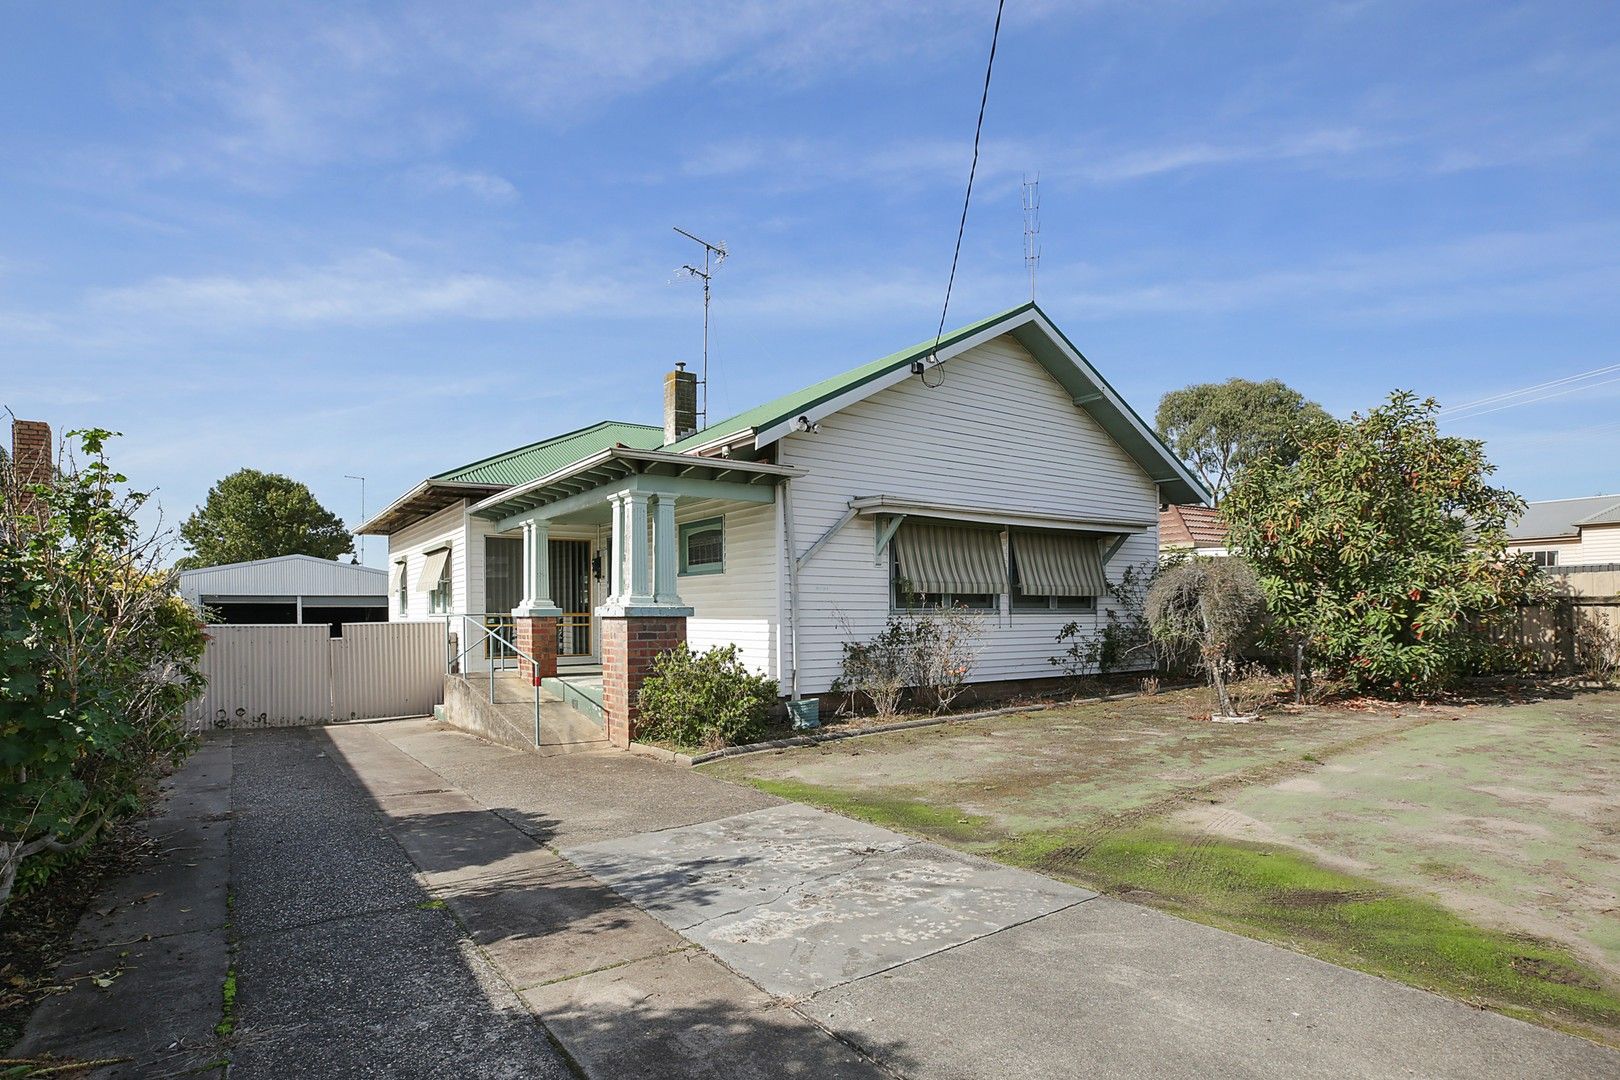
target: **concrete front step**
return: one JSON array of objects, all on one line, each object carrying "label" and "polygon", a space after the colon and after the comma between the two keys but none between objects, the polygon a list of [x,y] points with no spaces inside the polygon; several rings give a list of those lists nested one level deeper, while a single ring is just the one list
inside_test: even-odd
[{"label": "concrete front step", "polygon": [[491,703],[488,678],[447,676],[442,718],[446,723],[494,742],[541,756],[552,756],[610,749],[603,722],[574,708],[555,693],[543,687],[540,697],[540,743],[535,745],[534,687],[514,674],[500,674],[494,681],[494,699]]}]

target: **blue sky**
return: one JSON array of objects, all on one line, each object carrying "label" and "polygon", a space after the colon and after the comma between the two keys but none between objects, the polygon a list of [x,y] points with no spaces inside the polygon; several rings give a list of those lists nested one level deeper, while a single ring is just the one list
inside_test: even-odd
[{"label": "blue sky", "polygon": [[[363,473],[373,511],[428,473],[604,417],[658,421],[661,371],[700,352],[700,292],[673,272],[695,252],[670,226],[727,241],[734,254],[715,278],[712,408],[716,416],[930,336],[938,317],[968,160],[994,2],[593,3],[7,5],[0,23],[0,402],[21,416],[123,431],[117,462],[179,521],[219,477],[243,464],[293,474],[352,521]],[[1282,378],[1343,416],[1402,386],[1457,404],[1620,362],[1620,10],[1610,3],[1009,3],[951,319],[956,324],[1025,300],[1019,182],[1026,171],[1042,177],[1041,305],[1145,416],[1166,389],[1230,375]],[[1487,438],[1501,480],[1532,499],[1620,491],[1620,381],[1591,378],[1589,389],[1449,423],[1451,431]]]}]

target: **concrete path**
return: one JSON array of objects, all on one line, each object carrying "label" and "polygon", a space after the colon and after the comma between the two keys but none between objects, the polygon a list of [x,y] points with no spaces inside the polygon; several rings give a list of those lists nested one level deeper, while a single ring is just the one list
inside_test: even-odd
[{"label": "concrete path", "polygon": [[[613,754],[542,760],[495,750],[459,734],[407,724],[336,731],[346,753],[403,751],[470,799],[561,853],[572,873],[585,870],[637,906],[612,909],[620,933],[633,926],[638,946],[618,952],[618,965],[527,988],[523,996],[592,1075],[659,1076],[849,1074],[863,1064],[880,1074],[926,1077],[1328,1077],[1620,1077],[1620,1052],[1168,915],[1106,898],[649,760]],[[787,1048],[782,1070],[754,1071],[747,1051],[764,1032]],[[692,1018],[713,1016],[704,1002],[724,1001],[722,1022],[703,1026],[696,1055],[681,1038]],[[841,1071],[817,1058],[830,1046],[856,1052]],[[350,756],[362,779],[369,765]]]}]

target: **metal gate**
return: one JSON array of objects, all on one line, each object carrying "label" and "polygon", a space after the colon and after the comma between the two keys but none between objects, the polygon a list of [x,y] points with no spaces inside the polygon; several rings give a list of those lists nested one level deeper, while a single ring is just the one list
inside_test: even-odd
[{"label": "metal gate", "polygon": [[446,642],[445,623],[435,622],[344,624],[342,638],[332,638],[326,625],[219,625],[207,627],[209,640],[200,667],[208,685],[202,697],[187,706],[186,719],[192,730],[312,725],[340,721],[428,715],[442,700]]}]

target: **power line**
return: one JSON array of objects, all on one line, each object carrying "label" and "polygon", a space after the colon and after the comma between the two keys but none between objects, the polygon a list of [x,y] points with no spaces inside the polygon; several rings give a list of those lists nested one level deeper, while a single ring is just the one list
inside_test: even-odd
[{"label": "power line", "polygon": [[1620,370],[1620,364],[1614,364],[1573,375],[1500,393],[1451,407],[1446,410],[1448,415],[1455,417],[1460,413],[1471,410],[1477,407],[1555,387]]},{"label": "power line", "polygon": [[[942,339],[960,254],[979,156],[982,130],[1005,0],[999,0],[974,135],[972,159],[947,287],[934,345],[929,358],[938,364],[937,350]],[[943,384],[943,372],[938,383],[928,383],[924,361],[917,361],[913,370],[922,377],[924,384],[936,387]]]},{"label": "power line", "polygon": [[1445,419],[1471,419],[1523,405],[1540,402],[1572,393],[1614,383],[1620,383],[1620,375],[1610,378],[1566,387],[1536,396],[1506,403],[1468,413],[1461,417],[1441,417]]}]

